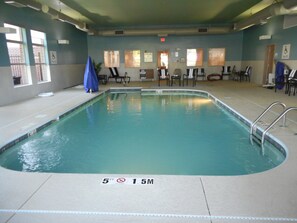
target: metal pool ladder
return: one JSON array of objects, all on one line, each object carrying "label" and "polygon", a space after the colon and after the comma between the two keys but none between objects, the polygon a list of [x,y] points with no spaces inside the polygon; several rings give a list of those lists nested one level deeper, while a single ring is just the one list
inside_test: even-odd
[{"label": "metal pool ladder", "polygon": [[[284,103],[277,101],[276,101],[266,108],[255,121],[251,124],[250,133],[250,143],[251,141],[252,145],[254,140],[260,144],[261,144],[263,151],[264,140],[265,142],[265,136],[268,131],[282,118],[283,118],[283,126],[285,126],[286,122],[286,113],[289,112],[289,109],[292,110],[291,108],[286,109],[286,105]],[[262,134],[262,136],[257,135],[257,130],[256,125],[261,119],[264,116],[275,106],[282,106],[284,111],[266,128]]]}]

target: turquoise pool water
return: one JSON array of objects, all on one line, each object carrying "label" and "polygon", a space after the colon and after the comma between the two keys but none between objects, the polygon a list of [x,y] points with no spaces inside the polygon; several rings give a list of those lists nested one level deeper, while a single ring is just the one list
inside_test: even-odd
[{"label": "turquoise pool water", "polygon": [[236,175],[249,174],[263,171],[273,168],[283,162],[285,156],[273,147],[268,147],[264,156],[260,152],[260,148],[249,143],[248,130],[231,115],[224,111],[207,98],[191,94],[164,93],[158,94],[135,92],[118,92],[101,96],[57,122],[8,149],[0,155],[0,165],[9,169],[30,172],[83,173],[128,174],[158,174],[181,175]]}]

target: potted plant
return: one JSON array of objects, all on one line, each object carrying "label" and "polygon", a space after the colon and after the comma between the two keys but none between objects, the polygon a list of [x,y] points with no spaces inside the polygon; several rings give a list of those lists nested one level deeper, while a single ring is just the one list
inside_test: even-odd
[{"label": "potted plant", "polygon": [[94,69],[96,73],[98,81],[101,81],[101,83],[106,84],[107,82],[107,80],[106,75],[99,75],[100,70],[101,72],[101,67],[102,63],[101,62],[97,63],[93,60],[92,62],[93,64]]},{"label": "potted plant", "polygon": [[99,75],[100,70],[101,72],[101,67],[102,63],[101,62],[97,63],[96,64],[95,60],[91,61],[93,62],[93,66],[97,75]]}]

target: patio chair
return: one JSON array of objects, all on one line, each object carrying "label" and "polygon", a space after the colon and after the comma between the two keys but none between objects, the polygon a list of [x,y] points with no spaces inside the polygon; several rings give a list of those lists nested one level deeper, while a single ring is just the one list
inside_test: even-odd
[{"label": "patio chair", "polygon": [[249,81],[250,83],[250,79],[252,67],[251,66],[247,66],[245,70],[240,72],[239,77],[239,81],[241,82],[243,80]]},{"label": "patio chair", "polygon": [[[109,67],[110,72],[110,76],[108,78],[108,82],[110,78],[111,80],[112,78],[115,79],[116,84],[117,83],[124,83],[122,82],[126,83],[126,79],[128,79],[128,84],[130,81],[130,77],[126,75],[124,76],[121,75],[120,77],[117,67]],[[118,81],[119,80],[121,81]]]},{"label": "patio chair", "polygon": [[186,79],[186,83],[188,87],[188,80],[192,80],[193,84],[191,85],[195,86],[196,84],[196,78],[197,70],[199,69],[195,68],[187,68],[187,74],[184,74],[183,77],[183,85],[184,87],[184,82]]},{"label": "patio chair", "polygon": [[296,94],[297,82],[297,71],[296,69],[292,69],[288,77],[287,84],[288,94],[290,97],[291,93],[292,91],[294,96]]},{"label": "patio chair", "polygon": [[229,78],[230,80],[231,70],[231,66],[222,66],[222,71],[221,72],[222,78],[223,80],[225,75],[226,76],[228,80]]},{"label": "patio chair", "polygon": [[206,74],[205,73],[205,69],[203,68],[197,68],[196,79],[197,81],[199,77],[202,77],[202,80],[205,80]]},{"label": "patio chair", "polygon": [[235,80],[238,72],[237,72],[235,64],[232,68],[230,75],[230,79]]},{"label": "patio chair", "polygon": [[172,86],[174,81],[177,80],[178,80],[179,84],[180,87],[181,85],[181,79],[182,73],[181,69],[177,68],[178,69],[175,69],[172,76],[171,77],[171,86]]},{"label": "patio chair", "polygon": [[164,68],[159,68],[158,71],[158,86],[160,86],[161,79],[162,80],[166,80],[166,83],[169,87],[170,81],[170,75],[168,73],[168,69]]}]

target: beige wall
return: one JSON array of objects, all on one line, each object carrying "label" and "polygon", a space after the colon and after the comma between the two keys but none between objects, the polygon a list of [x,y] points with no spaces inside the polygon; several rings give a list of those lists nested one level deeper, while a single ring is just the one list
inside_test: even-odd
[{"label": "beige wall", "polygon": [[35,67],[31,67],[32,77],[32,85],[20,86],[14,86],[11,72],[10,67],[0,67],[1,82],[0,83],[0,106],[10,104],[31,98],[36,96],[40,93],[45,92],[53,92],[61,90],[75,85],[82,84],[83,80],[85,64],[78,65],[56,65],[50,67],[51,75],[51,82],[43,83],[38,84],[36,78],[35,71]]}]

